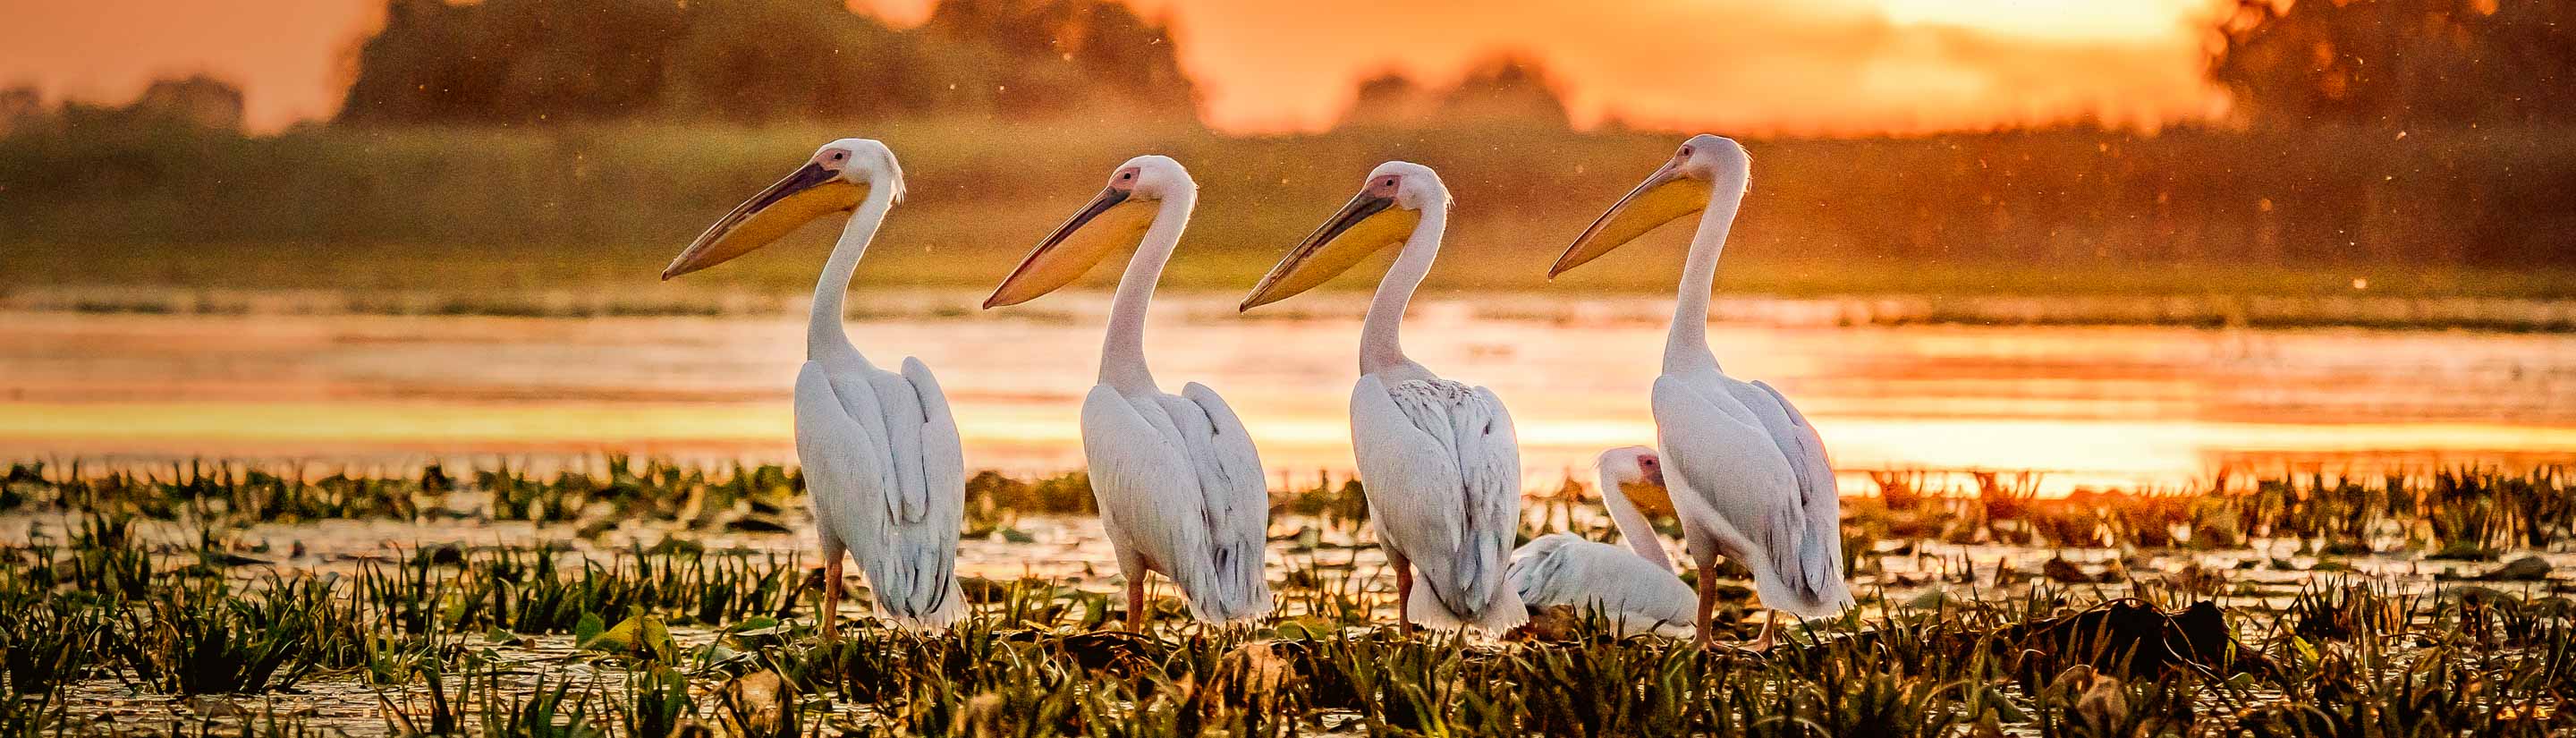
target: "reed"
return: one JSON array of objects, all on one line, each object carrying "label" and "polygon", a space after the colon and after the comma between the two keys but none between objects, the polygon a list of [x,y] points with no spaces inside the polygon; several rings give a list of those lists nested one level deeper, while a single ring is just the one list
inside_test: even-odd
[{"label": "reed", "polygon": [[[2561,701],[2576,688],[2576,609],[2544,586],[2414,582],[2356,574],[2315,575],[2285,597],[2199,597],[2171,587],[2131,600],[2092,585],[1962,589],[1909,603],[1863,587],[1864,611],[1791,629],[1786,647],[1758,656],[1644,638],[1620,640],[1580,621],[1566,634],[1495,641],[1427,635],[1403,639],[1369,613],[1386,599],[1386,573],[1357,567],[1351,548],[1290,540],[1279,615],[1254,627],[1206,628],[1168,618],[1144,635],[1114,631],[1108,595],[1041,578],[968,582],[976,616],[952,633],[916,636],[862,617],[829,646],[813,639],[803,561],[682,546],[573,549],[543,544],[424,548],[326,574],[207,564],[233,544],[219,528],[146,525],[144,491],[230,500],[218,473],[158,473],[85,484],[47,473],[23,484],[31,507],[92,503],[60,542],[14,548],[0,558],[0,637],[14,698],[0,705],[8,735],[94,733],[97,706],[69,695],[127,684],[138,694],[203,695],[354,684],[381,696],[388,722],[404,733],[658,738],[744,723],[749,706],[793,716],[761,718],[762,735],[1276,735],[1357,732],[1392,735],[2167,736],[2548,735],[2576,730]],[[2430,556],[2456,540],[2501,547],[2562,535],[2546,513],[2565,492],[2561,473],[2458,469],[2351,480],[2306,475],[2068,501],[2029,497],[2000,477],[1992,506],[1984,493],[1924,480],[1910,505],[1854,515],[1855,530],[1889,523],[1873,516],[1933,515],[1954,528],[2055,528],[2042,518],[2097,519],[2107,539],[2231,519],[2251,535],[2349,535],[2394,527],[2427,531],[2414,555]],[[677,469],[641,462],[527,482],[586,490],[720,488],[749,497],[793,488],[791,471]],[[312,729],[301,717],[256,711],[176,725],[175,733],[295,734]],[[426,470],[381,478],[468,498],[486,494],[478,476]],[[626,621],[671,633],[648,648],[579,648]],[[179,516],[257,517],[228,505],[176,505]],[[2176,646],[2166,628],[2233,644],[2210,652]],[[2200,612],[2154,615],[2144,629],[2118,624],[2154,606]],[[2441,523],[2433,519],[2472,493],[2489,498]]]}]

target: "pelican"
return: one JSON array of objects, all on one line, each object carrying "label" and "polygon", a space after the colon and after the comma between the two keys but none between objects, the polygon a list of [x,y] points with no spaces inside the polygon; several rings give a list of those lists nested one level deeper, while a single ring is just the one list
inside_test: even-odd
[{"label": "pelican", "polygon": [[1751,649],[1768,649],[1779,611],[1805,618],[1833,615],[1854,603],[1843,579],[1838,497],[1831,468],[1817,432],[1785,397],[1765,383],[1740,381],[1723,374],[1706,339],[1706,322],[1717,262],[1749,181],[1749,155],[1733,140],[1705,134],[1690,139],[1662,166],[1591,224],[1548,271],[1551,279],[1671,221],[1704,211],[1686,259],[1659,377],[1654,384],[1651,401],[1675,510],[1683,523],[1686,547],[1697,566],[1700,596],[1696,622],[1701,643],[1709,642],[1715,560],[1721,554],[1751,570],[1761,602],[1772,612]]},{"label": "pelican", "polygon": [[1452,198],[1432,168],[1405,162],[1388,162],[1374,169],[1357,196],[1293,250],[1263,278],[1241,306],[1244,311],[1305,292],[1352,267],[1365,256],[1401,241],[1403,247],[1382,279],[1364,321],[1358,357],[1360,373],[1350,401],[1354,450],[1376,534],[1397,575],[1401,630],[1408,633],[1416,622],[1446,630],[1470,628],[1496,635],[1527,621],[1522,601],[1505,579],[1509,551],[1519,523],[1520,465],[1513,426],[1505,408],[1491,391],[1440,377],[1405,356],[1397,332],[1409,300],[1436,260]]},{"label": "pelican", "polygon": [[1514,552],[1508,576],[1514,590],[1529,607],[1571,606],[1582,612],[1602,614],[1620,637],[1649,633],[1678,639],[1694,636],[1695,594],[1679,580],[1648,519],[1632,496],[1654,499],[1664,498],[1662,473],[1653,449],[1631,446],[1604,451],[1598,458],[1599,489],[1621,537],[1631,550],[1591,541],[1567,532],[1538,537]]},{"label": "pelican", "polygon": [[923,362],[906,357],[900,373],[878,369],[853,346],[842,328],[844,298],[858,262],[903,188],[902,172],[891,151],[878,141],[852,138],[826,143],[799,169],[734,209],[702,234],[663,271],[664,280],[717,265],[768,244],[812,220],[837,212],[852,213],[816,284],[809,323],[807,355],[795,385],[796,437],[827,575],[821,626],[824,639],[835,639],[845,551],[860,562],[880,614],[906,630],[929,631],[953,625],[967,610],[953,570],[963,511],[963,462],[959,433],[940,386]]},{"label": "pelican", "polygon": [[1141,348],[1148,303],[1194,207],[1197,187],[1185,169],[1171,158],[1150,155],[1133,158],[1113,172],[1107,186],[1074,216],[1044,239],[985,301],[984,308],[1019,304],[1063,287],[1118,248],[1137,245],[1115,294],[1097,382],[1085,398],[1081,426],[1091,484],[1126,583],[1129,629],[1141,631],[1144,624],[1144,586],[1148,572],[1160,572],[1182,588],[1192,616],[1206,623],[1232,623],[1258,618],[1273,609],[1264,575],[1268,496],[1257,451],[1236,414],[1213,390],[1192,381],[1177,395],[1162,392],[1149,371]]}]

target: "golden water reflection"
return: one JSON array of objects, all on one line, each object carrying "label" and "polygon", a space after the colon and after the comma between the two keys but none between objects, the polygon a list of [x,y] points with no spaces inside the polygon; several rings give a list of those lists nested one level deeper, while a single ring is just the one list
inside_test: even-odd
[{"label": "golden water reflection", "polygon": [[[1778,385],[1820,426],[1839,468],[2042,469],[2058,490],[2081,483],[2180,485],[2226,468],[2552,461],[2576,458],[2576,335],[2428,331],[1949,326],[1855,327],[1719,323],[1710,335],[1728,372]],[[802,350],[801,316],[570,319],[321,315],[109,315],[16,313],[0,318],[0,456],[215,456],[383,461],[488,454],[538,456],[618,451],[773,461],[791,457],[789,389]],[[1410,354],[1446,376],[1492,387],[1513,410],[1533,487],[1582,471],[1599,448],[1654,440],[1646,399],[1664,336],[1655,299],[1610,300],[1603,309],[1535,311],[1450,299],[1424,299],[1405,328]],[[971,466],[1037,474],[1079,467],[1078,402],[1093,380],[1104,296],[1064,295],[1056,312],[917,313],[853,321],[852,339],[882,365],[919,355],[939,374],[965,432]],[[1294,476],[1349,467],[1345,402],[1353,375],[1357,320],[1345,312],[1290,319],[1236,317],[1227,296],[1172,295],[1157,303],[1147,350],[1165,386],[1200,380],[1226,395],[1258,438],[1265,462]],[[1526,317],[1541,314],[1626,316],[1596,320]]]}]

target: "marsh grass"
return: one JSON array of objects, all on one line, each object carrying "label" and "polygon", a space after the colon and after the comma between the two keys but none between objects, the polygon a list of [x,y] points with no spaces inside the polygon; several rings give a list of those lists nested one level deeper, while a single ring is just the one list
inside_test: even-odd
[{"label": "marsh grass", "polygon": [[232,585],[221,578],[182,576],[156,587],[139,602],[125,604],[116,650],[126,667],[151,688],[181,694],[245,693],[287,688],[328,660],[325,632],[353,630],[340,620],[348,614],[340,605],[329,582],[316,580],[288,580],[274,576],[260,581],[247,592],[236,594]]},{"label": "marsh grass", "polygon": [[[2288,596],[2204,599],[2176,589],[2136,588],[2143,601],[2104,595],[2100,584],[2030,586],[1903,602],[1864,582],[1864,610],[1790,629],[1789,645],[1764,656],[1608,635],[1589,619],[1552,638],[1399,637],[1371,616],[1388,596],[1385,572],[1360,565],[1354,550],[1302,532],[1287,539],[1281,615],[1252,627],[1204,628],[1165,616],[1150,634],[1116,632],[1110,596],[1044,578],[969,581],[976,617],[949,634],[915,636],[860,617],[831,645],[813,638],[803,564],[794,558],[670,546],[582,551],[553,546],[430,547],[329,572],[209,567],[204,549],[227,547],[220,531],[152,542],[137,523],[144,489],[226,500],[231,493],[182,477],[86,485],[22,468],[13,474],[29,505],[79,516],[62,542],[27,546],[0,558],[1,641],[11,658],[7,722],[81,734],[102,732],[65,684],[120,683],[145,694],[274,693],[327,681],[372,689],[395,731],[422,735],[677,736],[768,710],[766,735],[1394,735],[2129,736],[2549,735],[2576,729],[2562,702],[2576,687],[2576,607],[2546,586],[2452,585],[2318,573]],[[1936,541],[1962,530],[2104,546],[2226,517],[2252,536],[2413,531],[2419,556],[2461,541],[2520,546],[2534,529],[2559,546],[2555,510],[2564,476],[2453,469],[2351,482],[2313,476],[2213,484],[2211,489],[2064,500],[2029,496],[2011,479],[1955,489],[1928,475],[1888,475],[1891,494],[1853,500],[1854,539]],[[590,489],[792,489],[792,472],[674,470],[646,461],[604,473],[509,482]],[[481,475],[405,474],[383,489],[481,496]],[[186,729],[268,735],[308,730],[300,718],[270,714]],[[2196,644],[2178,656],[2165,628],[2211,628],[2232,644],[2212,656]],[[2475,525],[2431,522],[2473,489],[2487,496]],[[603,643],[631,623],[628,639],[667,630],[646,648]],[[179,515],[234,515],[230,504],[172,505]],[[1901,522],[1922,537],[1877,539]],[[2069,520],[2096,521],[2082,541]],[[2120,612],[2152,627],[2118,626]],[[2166,543],[2204,545],[2190,532]]]},{"label": "marsh grass", "polygon": [[[96,604],[97,595],[81,591],[55,593],[45,573],[14,567],[0,568],[0,676],[6,676],[8,696],[50,699],[65,685],[90,675],[110,631],[105,609]],[[50,550],[37,550],[39,559],[50,559]]]},{"label": "marsh grass", "polygon": [[1846,500],[1846,526],[1867,540],[1933,539],[1959,544],[2039,545],[2054,548],[2139,547],[2149,548],[2242,549],[2257,538],[2296,541],[2302,551],[2337,557],[2412,551],[2444,559],[2493,560],[2510,547],[2545,548],[2576,540],[2576,486],[2567,482],[2564,466],[2544,465],[2518,471],[2487,467],[2447,467],[2371,475],[2338,475],[2317,471],[2250,478],[2225,475],[2185,488],[2123,490],[2081,488],[2064,497],[2044,498],[2037,493],[2038,474],[1968,471],[1965,485],[1944,482],[1944,476],[1916,470],[1865,471],[1875,493]]},{"label": "marsh grass", "polygon": [[[1860,472],[1878,491],[1846,499],[1847,557],[1858,568],[1872,555],[1865,541],[1923,539],[1958,544],[2035,545],[2061,549],[2107,547],[2243,549],[2257,540],[2294,540],[2302,553],[2341,556],[2415,552],[2443,559],[2493,561],[2508,547],[2547,548],[2576,536],[2576,489],[2561,466],[2546,465],[2520,470],[2485,467],[2441,467],[2362,475],[2312,471],[2271,475],[2222,474],[2183,488],[2079,489],[2064,497],[2042,497],[2037,472],[1882,470]],[[87,586],[140,594],[140,563],[113,544],[138,519],[243,525],[331,518],[419,520],[462,517],[572,525],[578,538],[592,538],[634,522],[672,523],[691,530],[786,532],[804,507],[801,472],[777,465],[684,466],[665,460],[606,455],[545,477],[505,464],[454,475],[438,463],[398,476],[339,471],[308,482],[300,469],[280,473],[235,463],[191,461],[145,470],[18,462],[10,467],[0,511],[87,512],[72,535],[93,545],[78,545],[68,575]],[[967,538],[1025,539],[1014,523],[1023,515],[1090,515],[1095,511],[1088,479],[1078,472],[1022,480],[989,470],[967,482]],[[1357,479],[1326,472],[1301,485],[1273,490],[1273,511],[1309,527],[1285,534],[1291,554],[1327,548],[1326,533],[1354,534],[1367,524],[1364,489]],[[1585,482],[1570,478],[1529,498],[1533,532],[1579,527],[1574,513],[1597,497]],[[533,618],[547,630],[565,628],[563,591],[520,591],[487,581],[482,590],[517,620]],[[705,622],[777,605],[774,593],[757,604],[691,597]],[[772,593],[784,591],[784,574],[718,571],[690,575],[768,577]],[[1313,577],[1322,558],[1291,570],[1290,577]],[[661,545],[687,549],[688,540],[669,539]],[[586,590],[581,596],[623,596]]]}]

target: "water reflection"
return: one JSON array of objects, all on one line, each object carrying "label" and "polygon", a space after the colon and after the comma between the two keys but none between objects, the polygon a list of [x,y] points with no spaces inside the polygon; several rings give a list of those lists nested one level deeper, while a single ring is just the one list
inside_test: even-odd
[{"label": "water reflection", "polygon": [[[2053,488],[2085,483],[2180,484],[2228,465],[2509,462],[2576,458],[2576,335],[2426,331],[1940,326],[1860,327],[1719,323],[1710,336],[1729,372],[1779,385],[1819,424],[1841,468],[2048,469]],[[396,460],[426,455],[549,455],[610,449],[695,457],[788,458],[790,384],[803,347],[801,316],[568,319],[327,315],[168,315],[0,314],[0,455],[250,456]],[[1652,441],[1646,398],[1662,343],[1661,300],[1643,299],[1503,306],[1425,298],[1405,326],[1409,352],[1445,375],[1493,387],[1513,409],[1534,487],[1580,470],[1600,447]],[[1055,312],[976,313],[940,308],[853,321],[853,340],[882,364],[917,354],[941,376],[966,435],[970,465],[1038,474],[1079,466],[1078,404],[1092,380],[1105,295],[1070,295]],[[1171,295],[1158,302],[1147,345],[1157,376],[1170,385],[1199,380],[1222,391],[1246,419],[1271,467],[1300,475],[1350,466],[1344,401],[1354,374],[1357,317],[1351,311],[1259,320],[1235,316],[1229,295]],[[934,305],[971,304],[973,295],[928,298]]]}]

